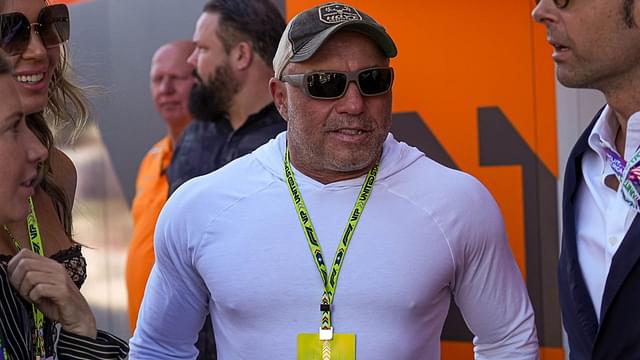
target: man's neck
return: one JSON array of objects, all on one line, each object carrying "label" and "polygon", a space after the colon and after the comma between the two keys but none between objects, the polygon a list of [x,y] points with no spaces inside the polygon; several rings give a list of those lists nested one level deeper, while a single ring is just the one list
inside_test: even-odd
[{"label": "man's neck", "polygon": [[360,169],[349,171],[328,170],[306,165],[304,161],[300,161],[300,159],[296,159],[295,155],[292,154],[290,149],[290,160],[292,165],[299,171],[305,175],[325,185],[328,184],[357,178],[367,174],[380,160],[381,155],[378,155],[373,162]]},{"label": "man's neck", "polygon": [[326,171],[316,171],[313,169],[305,169],[303,170],[296,167],[298,170],[307,176],[325,185],[336,182],[348,180],[360,177],[368,173],[375,163],[362,169],[348,172]]},{"label": "man's neck", "polygon": [[605,96],[608,105],[615,120],[619,126],[619,130],[616,135],[615,144],[617,151],[624,156],[628,122],[632,115],[640,110],[640,75],[631,79],[626,79],[618,84],[603,92]]},{"label": "man's neck", "polygon": [[172,148],[175,148],[175,146],[179,140],[185,128],[189,125],[191,121],[190,116],[182,121],[177,121],[167,126],[168,132],[169,137],[171,142]]},{"label": "man's neck", "polygon": [[634,108],[630,106],[626,107],[619,107],[612,103],[608,101],[609,106],[611,110],[611,114],[614,118],[619,127],[616,134],[615,143],[616,149],[620,155],[624,157],[625,153],[625,149],[627,132],[627,128],[628,122],[632,115],[636,112],[640,111],[640,106]]},{"label": "man's neck", "polygon": [[257,71],[248,76],[244,84],[239,91],[234,97],[228,113],[231,126],[235,130],[241,127],[248,119],[252,115],[258,112],[273,101],[268,88],[269,81],[272,75],[270,69]]}]

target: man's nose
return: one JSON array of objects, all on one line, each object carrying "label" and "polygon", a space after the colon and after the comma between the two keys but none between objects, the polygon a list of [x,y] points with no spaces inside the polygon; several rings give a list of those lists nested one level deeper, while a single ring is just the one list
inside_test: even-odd
[{"label": "man's nose", "polygon": [[160,87],[160,91],[163,93],[170,93],[174,92],[175,88],[173,82],[173,80],[169,77],[165,77],[161,82]]},{"label": "man's nose", "polygon": [[357,84],[355,82],[351,82],[347,85],[347,89],[343,97],[339,99],[339,103],[336,109],[338,112],[352,114],[356,115],[364,112],[364,100],[362,94],[361,94]]},{"label": "man's nose", "polygon": [[188,61],[186,62],[195,67],[197,66],[197,59],[198,53],[197,55],[198,49],[196,48],[190,55],[187,60]]},{"label": "man's nose", "polygon": [[559,9],[555,6],[554,0],[540,0],[532,11],[532,16],[535,21],[542,24],[547,25],[548,22],[552,22],[557,20],[555,12]]}]

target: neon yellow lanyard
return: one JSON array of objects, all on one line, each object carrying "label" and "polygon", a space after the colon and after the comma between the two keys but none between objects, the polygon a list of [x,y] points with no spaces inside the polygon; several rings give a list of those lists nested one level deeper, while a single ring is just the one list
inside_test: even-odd
[{"label": "neon yellow lanyard", "polygon": [[285,150],[284,171],[290,193],[315,263],[323,280],[324,291],[320,305],[321,315],[320,340],[330,340],[333,336],[333,330],[331,316],[331,309],[339,275],[348,247],[364,208],[370,196],[378,171],[378,163],[369,171],[364,182],[344,230],[331,266],[330,276],[327,276],[327,268],[317,236],[290,165],[288,146]]},{"label": "neon yellow lanyard", "polygon": [[[44,256],[44,251],[40,231],[35,212],[33,201],[30,196],[28,200],[30,208],[30,212],[27,218],[27,230],[32,251],[40,256]],[[34,343],[36,359],[44,358],[45,354],[44,337],[44,314],[39,310],[35,304],[32,304],[32,310],[34,322]],[[8,350],[3,345],[4,359],[9,359]],[[14,244],[17,250],[20,251],[21,247],[18,241],[14,238]]]}]

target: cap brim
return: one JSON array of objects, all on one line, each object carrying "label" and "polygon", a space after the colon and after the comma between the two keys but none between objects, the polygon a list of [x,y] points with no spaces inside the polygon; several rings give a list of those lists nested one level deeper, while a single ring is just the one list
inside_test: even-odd
[{"label": "cap brim", "polygon": [[361,21],[352,21],[339,24],[335,26],[326,29],[315,36],[308,42],[289,59],[289,62],[302,62],[307,60],[312,57],[315,53],[331,35],[340,30],[347,30],[361,33],[371,38],[380,48],[389,59],[397,55],[397,49],[393,41],[384,29],[376,27],[367,22]]}]

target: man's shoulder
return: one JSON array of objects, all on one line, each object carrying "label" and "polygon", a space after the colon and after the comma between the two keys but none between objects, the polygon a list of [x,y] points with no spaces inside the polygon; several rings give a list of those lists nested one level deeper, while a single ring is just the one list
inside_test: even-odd
[{"label": "man's shoulder", "polygon": [[160,153],[164,153],[170,151],[171,151],[171,140],[169,136],[167,135],[159,140],[151,146],[148,150],[145,155],[145,159],[147,157],[151,157],[155,156]]},{"label": "man's shoulder", "polygon": [[394,155],[390,156],[391,160],[382,163],[392,168],[389,172],[393,175],[390,177],[391,183],[395,183],[400,184],[419,193],[429,194],[447,191],[458,193],[474,192],[485,188],[475,177],[463,171],[451,168],[440,163],[429,157],[419,150],[407,144],[393,140],[389,142],[393,147]]},{"label": "man's shoulder", "polygon": [[414,179],[414,184],[426,194],[441,193],[443,192],[448,194],[449,199],[460,198],[460,200],[476,196],[479,193],[484,193],[488,190],[476,177],[471,174],[461,170],[448,167],[426,156],[417,161],[413,170],[412,178]]},{"label": "man's shoulder", "polygon": [[208,121],[194,120],[185,128],[178,143],[178,147],[185,143],[200,143],[204,140],[210,138],[214,138],[219,132],[219,124],[212,121]]},{"label": "man's shoulder", "polygon": [[[162,211],[158,224],[158,228],[167,230],[174,237],[180,237],[184,239],[201,239],[202,234],[207,232],[213,221],[227,216],[231,219],[238,214],[234,213],[238,208],[238,204],[261,199],[262,195],[267,193],[279,179],[276,169],[265,164],[265,152],[277,150],[277,148],[273,147],[262,151],[261,158],[258,153],[253,153],[237,159],[215,171],[189,180],[179,187],[169,198]],[[275,152],[272,157],[278,156]]]},{"label": "man's shoulder", "polygon": [[[387,189],[395,195],[403,198],[417,208],[431,216],[451,218],[456,218],[465,214],[476,213],[489,208],[495,208],[496,204],[494,199],[486,187],[471,174],[445,166],[426,156],[420,151],[405,144],[400,143],[401,155],[387,161],[389,168],[380,170],[382,175],[392,169],[390,175],[381,179]],[[393,170],[394,165],[397,169]]]},{"label": "man's shoulder", "polygon": [[253,132],[258,131],[267,132],[271,137],[286,129],[286,123],[285,121],[275,107],[274,103],[270,103],[257,113],[250,116],[246,124],[246,127],[249,132]]},{"label": "man's shoulder", "polygon": [[209,173],[189,180],[179,187],[171,197],[177,199],[174,201],[195,202],[203,201],[213,204],[228,198],[228,195],[241,196],[244,194],[252,191],[261,184],[265,184],[271,182],[272,176],[256,158],[252,153],[243,157],[237,159],[217,170]]},{"label": "man's shoulder", "polygon": [[170,137],[168,135],[157,142],[149,148],[140,162],[138,168],[137,182],[143,177],[147,177],[150,176],[154,178],[158,178],[161,168],[163,159],[170,154],[172,150]]},{"label": "man's shoulder", "polygon": [[216,218],[233,208],[234,204],[246,198],[269,187],[274,180],[272,174],[268,171],[257,161],[253,155],[247,155],[211,173],[191,179],[180,186],[169,198],[162,211],[165,218],[170,219],[166,221],[171,227],[186,228],[199,228],[204,230],[212,219]]}]

